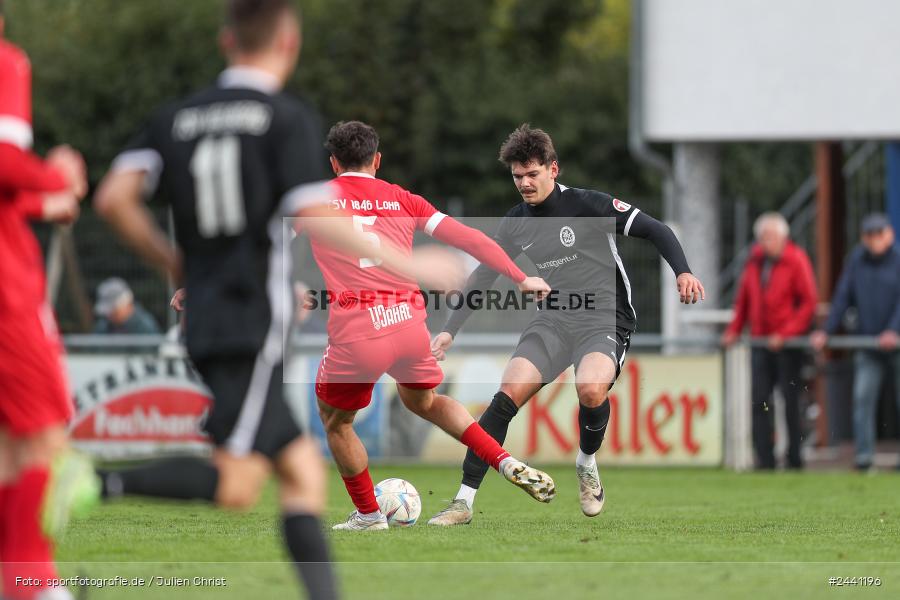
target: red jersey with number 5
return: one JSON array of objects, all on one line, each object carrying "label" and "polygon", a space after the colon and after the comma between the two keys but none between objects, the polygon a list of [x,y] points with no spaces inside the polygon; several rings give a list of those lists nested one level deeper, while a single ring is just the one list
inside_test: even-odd
[{"label": "red jersey with number 5", "polygon": [[[324,277],[329,308],[328,332],[331,343],[343,343],[387,335],[425,321],[425,301],[418,293],[417,283],[380,267],[374,259],[356,257],[312,240],[313,253]],[[430,236],[445,217],[425,199],[398,186],[362,173],[345,173],[332,182],[338,192],[332,207],[351,216],[354,227],[375,246],[389,243],[402,252],[411,253],[415,233],[422,230]]]}]

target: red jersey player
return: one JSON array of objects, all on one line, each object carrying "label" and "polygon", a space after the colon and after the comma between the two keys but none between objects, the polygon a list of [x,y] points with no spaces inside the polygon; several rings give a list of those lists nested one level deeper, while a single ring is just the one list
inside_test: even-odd
[{"label": "red jersey player", "polygon": [[[313,241],[313,252],[329,291],[335,294],[328,325],[329,341],[317,373],[316,392],[329,446],[356,509],[346,522],[334,526],[339,530],[375,530],[388,528],[387,518],[380,512],[367,466],[367,452],[351,426],[357,411],[369,404],[374,383],[386,372],[397,381],[400,398],[408,409],[443,429],[540,502],[550,502],[556,493],[551,477],[515,459],[478,425],[463,406],[451,398],[433,392],[444,376],[430,350],[429,333],[424,325],[425,311],[415,283],[382,270],[376,260],[359,258]],[[487,236],[439,212],[423,198],[375,177],[381,158],[376,130],[362,122],[352,121],[335,125],[329,133],[327,143],[339,193],[334,209],[350,212],[355,224],[376,247],[384,243],[411,250],[414,232],[421,231],[463,250],[519,284],[519,290],[544,294],[550,289],[541,278],[526,277],[496,243]]]},{"label": "red jersey player", "polygon": [[[52,311],[45,299],[45,287],[40,250],[27,222],[30,218],[68,224],[78,216],[78,200],[86,191],[85,167],[80,155],[66,146],[52,150],[45,162],[28,150],[31,144],[30,65],[24,52],[2,40],[3,18],[0,14],[0,560],[3,564],[3,598],[70,598],[65,589],[49,589],[40,584],[55,575],[51,543],[41,525],[41,509],[46,496],[53,495],[48,505],[58,508],[65,490],[51,484],[50,464],[66,443],[66,424],[73,411],[62,367],[62,350]],[[54,533],[63,516],[56,513],[43,515],[44,529]],[[39,581],[37,586],[16,585],[16,578],[31,577]],[[65,468],[74,468],[70,460]],[[88,468],[80,462],[76,468]]]}]

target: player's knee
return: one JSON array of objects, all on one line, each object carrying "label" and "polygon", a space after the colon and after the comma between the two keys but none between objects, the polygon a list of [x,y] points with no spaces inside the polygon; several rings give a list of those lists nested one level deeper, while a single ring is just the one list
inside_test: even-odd
[{"label": "player's knee", "polygon": [[299,512],[313,514],[321,514],[325,508],[327,477],[323,460],[317,444],[312,438],[303,437],[296,440],[283,450],[276,460],[276,468],[279,479],[280,504],[286,512]]},{"label": "player's knee", "polygon": [[239,486],[220,487],[216,494],[216,504],[223,508],[238,511],[247,511],[254,507],[258,501],[260,494],[260,490],[249,486]]},{"label": "player's knee", "polygon": [[250,509],[257,503],[263,487],[270,473],[270,466],[267,459],[256,453],[246,457],[234,457],[227,455],[218,455],[213,458],[219,472],[219,477],[215,497],[216,504],[221,507],[240,511]]},{"label": "player's knee", "polygon": [[415,414],[420,416],[428,414],[432,408],[435,398],[435,394],[432,389],[424,390],[414,390],[406,387],[400,394],[401,400],[406,408]]},{"label": "player's knee", "polygon": [[604,383],[592,382],[576,384],[576,390],[579,401],[582,405],[591,408],[601,406],[607,399],[608,393],[610,386]]},{"label": "player's knee", "polygon": [[502,383],[499,390],[501,392],[511,399],[517,408],[520,408],[528,400],[527,393],[523,388],[523,386],[509,383]]},{"label": "player's knee", "polygon": [[220,472],[220,477],[215,497],[216,504],[220,507],[238,511],[245,511],[251,509],[257,502],[261,493],[264,480],[250,474],[244,478],[239,472]]},{"label": "player's knee", "polygon": [[319,415],[326,433],[332,434],[341,432],[352,426],[352,416],[348,417],[348,413],[334,409],[320,403],[319,406]]}]

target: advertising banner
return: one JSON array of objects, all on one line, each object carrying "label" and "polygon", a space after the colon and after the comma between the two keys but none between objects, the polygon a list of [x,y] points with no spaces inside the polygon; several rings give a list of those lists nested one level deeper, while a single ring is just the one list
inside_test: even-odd
[{"label": "advertising banner", "polygon": [[201,429],[211,407],[210,394],[186,359],[163,357],[153,354],[110,354],[68,355],[69,377],[76,407],[76,415],[70,426],[72,441],[76,447],[100,458],[115,459],[148,457],[168,452],[208,452],[208,441]]},{"label": "advertising banner", "polygon": [[[605,464],[664,466],[717,466],[723,461],[723,424],[722,361],[719,355],[664,356],[651,354],[630,354],[610,395],[612,415],[598,459]],[[569,368],[555,383],[545,387],[521,409],[511,424],[504,447],[518,457],[536,462],[570,462],[578,451],[577,399],[573,369]],[[435,463],[456,463],[463,459],[466,449],[455,440],[409,412],[402,406],[391,378],[383,377],[375,387],[373,405],[382,404],[377,412],[365,415],[369,424],[382,422],[375,440],[369,435],[366,444],[377,456],[420,460]],[[437,390],[462,402],[477,419],[496,393],[508,355],[496,353],[477,354],[468,353],[449,356],[441,365],[446,379]],[[289,394],[301,413],[315,417],[316,405],[312,384],[287,385]],[[311,357],[296,357],[293,368],[310,368]],[[371,434],[371,430],[363,425],[362,430]]]},{"label": "advertising banner", "polygon": [[[69,355],[69,373],[78,413],[70,428],[75,445],[101,458],[136,458],[175,452],[206,452],[210,449],[202,427],[212,404],[209,394],[187,360],[146,354],[110,354]],[[610,395],[612,414],[603,446],[597,458],[604,464],[672,466],[712,466],[721,464],[723,456],[722,364],[720,355],[663,356],[651,354],[630,354]],[[375,387],[372,404],[357,415],[355,427],[373,459],[455,463],[462,460],[465,448],[452,438],[403,408],[392,380],[385,375]],[[511,424],[505,446],[512,454],[530,461],[546,463],[572,461],[578,449],[577,396],[571,367],[555,382],[545,387],[521,409]],[[437,391],[460,400],[477,419],[498,389],[507,353],[457,353],[441,363],[446,378]],[[321,440],[325,453],[324,432],[318,417],[313,383],[286,384],[286,395],[299,421]],[[319,355],[298,353],[287,366],[297,380],[310,379],[318,365]]]}]

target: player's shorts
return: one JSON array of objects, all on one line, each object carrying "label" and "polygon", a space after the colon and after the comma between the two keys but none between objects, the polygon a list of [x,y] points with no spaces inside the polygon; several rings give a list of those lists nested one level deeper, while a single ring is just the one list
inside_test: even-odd
[{"label": "player's shorts", "polygon": [[243,456],[255,451],[273,459],[289,444],[301,435],[301,430],[284,398],[283,387],[283,368],[281,363],[271,364],[261,357],[248,355],[232,357],[217,357],[193,361],[213,397],[213,406],[204,427],[216,446],[238,456]]},{"label": "player's shorts", "polygon": [[370,403],[374,384],[386,372],[403,386],[418,389],[433,389],[443,381],[443,373],[431,353],[429,332],[424,324],[417,324],[394,333],[380,337],[342,344],[329,344],[324,353],[316,377],[316,393],[322,402],[340,410],[355,411],[366,407]]},{"label": "player's shorts", "polygon": [[49,306],[44,305],[38,309],[14,316],[4,315],[0,320],[0,428],[7,429],[13,436],[25,436],[37,433],[49,427],[67,424],[74,414],[74,408],[65,371],[63,347],[58,335],[54,316]]},{"label": "player's shorts", "polygon": [[618,325],[611,327],[598,319],[592,325],[591,320],[567,318],[560,311],[541,311],[526,328],[521,335],[513,357],[523,357],[535,365],[541,374],[544,385],[552,382],[571,365],[575,365],[576,369],[585,355],[596,352],[609,356],[615,364],[616,372],[615,378],[619,377],[630,343],[631,329]]}]

